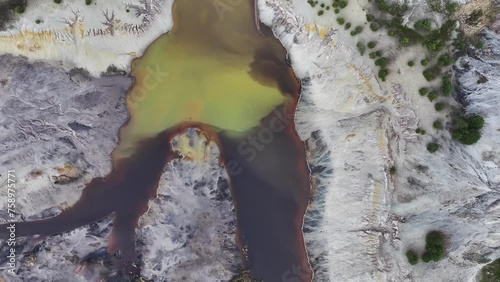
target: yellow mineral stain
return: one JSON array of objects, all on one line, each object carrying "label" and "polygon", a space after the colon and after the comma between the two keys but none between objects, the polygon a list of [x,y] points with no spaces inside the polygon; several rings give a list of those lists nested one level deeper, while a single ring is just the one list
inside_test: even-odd
[{"label": "yellow mineral stain", "polygon": [[319,30],[319,35],[321,39],[325,39],[326,37],[326,33],[327,31],[325,27],[320,27]]},{"label": "yellow mineral stain", "polygon": [[198,131],[197,131],[195,136],[190,138],[187,134],[183,134],[179,135],[172,146],[172,149],[184,158],[189,159],[193,161],[206,161],[209,155],[207,151],[208,147],[208,141],[205,135]]},{"label": "yellow mineral stain", "polygon": [[[170,33],[160,37],[148,48],[143,56],[132,63],[132,75],[136,82],[128,94],[127,105],[131,117],[129,123],[120,132],[120,144],[113,156],[118,157],[127,157],[133,150],[139,141],[168,129],[187,122],[207,125],[241,135],[260,124],[261,119],[279,105],[293,101],[290,97],[281,93],[276,82],[272,80],[273,73],[261,75],[262,69],[270,69],[276,61],[269,54],[275,53],[281,61],[284,56],[282,47],[272,36],[264,37],[256,30],[250,1],[245,1],[233,7],[235,9],[223,13],[215,9],[211,1],[185,0],[175,2],[174,7],[175,22],[174,28]],[[204,13],[192,13],[195,9]],[[261,65],[255,64],[256,60],[260,60]]]},{"label": "yellow mineral stain", "polygon": [[384,151],[385,150],[385,146],[384,131],[384,130],[380,128],[378,129],[377,130],[377,140],[378,148],[380,151]]}]

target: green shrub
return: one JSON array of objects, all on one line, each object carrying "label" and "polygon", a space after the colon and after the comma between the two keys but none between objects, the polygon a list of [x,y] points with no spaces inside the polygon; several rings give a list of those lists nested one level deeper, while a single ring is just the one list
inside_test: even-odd
[{"label": "green shrub", "polygon": [[436,152],[437,150],[438,152],[439,146],[440,148],[439,144],[432,142],[427,144],[427,150],[432,153]]},{"label": "green shrub", "polygon": [[21,6],[18,6],[14,8],[14,12],[18,14],[20,14],[24,13],[25,9],[25,8]]},{"label": "green shrub", "polygon": [[387,34],[392,37],[395,37],[397,34],[397,30],[393,29],[389,29],[391,30],[388,30]]},{"label": "green shrub", "polygon": [[484,41],[480,40],[479,40],[475,43],[475,47],[478,49],[480,49],[484,47]]},{"label": "green shrub", "polygon": [[438,97],[439,96],[437,91],[432,91],[430,92],[429,92],[427,96],[430,102],[431,100],[431,102],[437,99]]},{"label": "green shrub", "polygon": [[444,109],[446,105],[444,103],[440,102],[439,102],[435,104],[435,110],[439,112],[443,110]]},{"label": "green shrub", "polygon": [[361,55],[364,55],[366,48],[366,47],[362,42],[358,42],[356,45],[356,46],[358,50]]},{"label": "green shrub", "polygon": [[433,122],[433,128],[438,129],[442,129],[443,127],[443,125],[441,121],[437,120]]},{"label": "green shrub", "polygon": [[437,74],[437,69],[430,68],[423,70],[423,75],[427,81],[431,81],[435,79]]},{"label": "green shrub", "polygon": [[421,134],[422,135],[426,134],[426,131],[420,128],[417,128],[416,131],[417,134]]},{"label": "green shrub", "polygon": [[418,30],[429,31],[433,30],[432,29],[432,21],[429,19],[418,20],[414,25],[414,28]]},{"label": "green shrub", "polygon": [[428,89],[424,87],[419,89],[419,93],[421,96],[425,96],[428,92]]},{"label": "green shrub", "polygon": [[347,31],[351,26],[351,23],[347,22],[344,27]]},{"label": "green shrub", "polygon": [[62,3],[62,0],[53,0],[54,3],[58,4]]},{"label": "green shrub", "polygon": [[[322,8],[326,7],[325,6],[325,4],[323,3],[319,6]],[[89,0],[85,0],[87,1]]]},{"label": "green shrub", "polygon": [[337,18],[337,21],[339,25],[343,25],[345,23],[345,19],[343,18]]},{"label": "green shrub", "polygon": [[379,30],[381,26],[381,24],[376,21],[374,21],[370,23],[370,29],[374,32]]},{"label": "green shrub", "polygon": [[425,46],[431,51],[437,51],[443,49],[443,48],[445,45],[442,38],[436,38],[432,37],[428,40],[427,41]]},{"label": "green shrub", "polygon": [[409,60],[411,61],[408,61],[407,65],[410,67],[412,67],[416,64],[415,63],[413,60]]},{"label": "green shrub", "polygon": [[396,168],[397,167],[393,166],[389,169],[389,173],[392,175],[395,175],[396,173]]},{"label": "green shrub", "polygon": [[373,41],[369,41],[371,42],[368,42],[367,46],[369,47],[367,48],[373,49],[375,46],[376,48],[377,42]]},{"label": "green shrub", "polygon": [[369,23],[370,22],[374,20],[374,16],[370,15],[371,14],[366,14],[366,19]]},{"label": "green shrub", "polygon": [[462,115],[457,115],[452,119],[451,128],[451,135],[453,139],[458,141],[463,144],[467,145],[471,145],[475,143],[479,140],[481,136],[480,131],[484,124],[484,120],[481,116],[473,114],[467,117]]},{"label": "green shrub", "polygon": [[405,255],[406,255],[408,262],[412,265],[416,265],[418,262],[418,257],[414,251],[410,250],[408,251],[407,251]]},{"label": "green shrub", "polygon": [[371,59],[375,59],[377,57],[376,52],[370,52],[369,55],[370,60]]},{"label": "green shrub", "polygon": [[454,61],[453,57],[447,54],[442,54],[444,55],[439,56],[438,61],[438,65],[443,66],[447,66],[451,65]]},{"label": "green shrub", "polygon": [[335,14],[337,14],[341,11],[340,10],[339,8],[335,8],[334,11]]},{"label": "green shrub", "polygon": [[399,41],[402,46],[408,46],[410,43],[410,39],[407,37],[403,37],[399,39],[401,40]]},{"label": "green shrub", "polygon": [[339,7],[342,9],[346,7],[348,4],[348,2],[346,1],[340,1],[339,3]]},{"label": "green shrub", "polygon": [[382,50],[379,50],[375,52],[375,53],[377,57],[381,57],[383,54]]},{"label": "green shrub", "polygon": [[322,10],[318,11],[317,15],[320,16],[321,16],[325,13],[323,12],[325,11]]},{"label": "green shrub", "polygon": [[387,67],[388,63],[388,59],[384,57],[380,58],[379,57],[376,61],[375,59],[375,65],[379,66],[383,69]]},{"label": "green shrub", "polygon": [[420,62],[422,66],[427,66],[429,62],[428,61],[427,59],[422,59]]},{"label": "green shrub", "polygon": [[435,261],[436,262],[440,260],[444,255],[445,253],[443,245],[443,241],[441,236],[439,232],[434,231],[430,232],[426,235],[426,245],[425,250],[426,250],[423,256],[422,255],[422,260],[425,262]]},{"label": "green shrub", "polygon": [[459,4],[455,3],[449,2],[448,4],[447,2],[445,9],[446,7],[446,11],[450,14],[452,13],[457,9],[458,5]]},{"label": "green shrub", "polygon": [[88,5],[90,5],[92,2],[92,0],[85,0],[85,4]]},{"label": "green shrub", "polygon": [[442,77],[442,81],[441,90],[445,96],[447,96],[452,93],[453,89],[453,86],[451,80],[451,76],[452,75],[448,74]]},{"label": "green shrub", "polygon": [[35,20],[36,25],[37,24],[40,24],[42,21],[39,19]]},{"label": "green shrub", "polygon": [[378,73],[378,77],[381,78],[382,81],[386,81],[386,77],[389,73],[389,70],[387,69],[380,69]]}]

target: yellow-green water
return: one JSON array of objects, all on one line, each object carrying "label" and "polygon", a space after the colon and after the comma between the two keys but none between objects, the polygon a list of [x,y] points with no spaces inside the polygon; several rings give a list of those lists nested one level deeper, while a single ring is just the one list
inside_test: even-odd
[{"label": "yellow-green water", "polygon": [[[121,130],[119,146],[115,156],[126,157],[133,151],[139,140],[152,136],[167,129],[186,122],[195,122],[242,134],[259,125],[259,121],[278,105],[293,101],[278,90],[278,84],[272,76],[279,76],[275,73],[261,73],[264,68],[266,72],[273,71],[273,57],[284,57],[285,53],[277,40],[271,37],[264,37],[257,31],[253,17],[252,1],[177,0],[174,6],[175,23],[173,31],[160,37],[148,48],[143,57],[134,61],[132,65],[132,75],[135,79],[135,83],[128,96],[127,104],[131,118],[129,123]],[[225,3],[224,7],[216,3]]]}]

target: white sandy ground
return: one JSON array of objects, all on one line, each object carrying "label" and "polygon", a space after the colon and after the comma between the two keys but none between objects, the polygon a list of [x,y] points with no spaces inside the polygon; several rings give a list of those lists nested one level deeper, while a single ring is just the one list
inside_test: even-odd
[{"label": "white sandy ground", "polygon": [[[408,68],[407,60],[416,58],[417,63],[423,56],[420,48],[397,49],[392,39],[372,33],[367,26],[361,36],[351,37],[328,13],[318,18],[308,5],[299,0],[289,1],[269,0],[260,2],[261,16],[273,29],[289,52],[295,72],[303,82],[303,91],[297,114],[297,130],[310,149],[309,160],[313,172],[315,195],[305,219],[305,238],[311,260],[316,273],[313,281],[475,281],[477,272],[484,264],[484,258],[495,259],[499,257],[500,235],[500,127],[499,66],[500,60],[498,35],[487,33],[484,53],[489,55],[488,60],[463,58],[456,64],[457,69],[467,61],[470,67],[459,76],[462,85],[470,90],[467,111],[485,116],[486,122],[482,138],[477,145],[466,147],[451,141],[448,131],[435,131],[431,123],[438,118],[444,119],[447,112],[437,113],[427,98],[419,96],[418,89],[427,84],[421,74],[422,67]],[[438,263],[411,265],[407,263],[404,253],[411,248],[422,254],[425,243],[425,234],[432,230],[439,230],[445,234],[447,257]],[[375,39],[389,57],[397,57],[389,67],[392,71],[385,84],[377,78],[373,62],[366,55],[361,57],[355,47],[357,41],[367,42]],[[364,1],[351,1],[341,15],[354,26],[365,23]],[[438,140],[442,148],[435,154],[428,153],[425,147],[431,140]],[[410,22],[423,17],[417,4]],[[485,75],[489,81],[477,86],[478,73]],[[416,127],[424,128],[428,133],[423,136],[415,134]],[[394,164],[398,173],[393,177],[387,172]],[[487,55],[477,53],[481,58]]]},{"label": "white sandy ground", "polygon": [[[173,0],[131,0],[95,1],[89,6],[85,5],[85,1],[65,1],[61,4],[56,4],[52,1],[40,0],[29,1],[27,11],[17,19],[7,31],[0,31],[0,53],[7,53],[15,55],[22,55],[32,60],[46,60],[56,62],[67,68],[79,67],[87,69],[92,75],[98,75],[112,65],[124,70],[130,70],[130,63],[132,59],[141,55],[154,39],[171,29],[172,25],[171,9]],[[36,20],[41,20],[41,24],[36,24]]]}]

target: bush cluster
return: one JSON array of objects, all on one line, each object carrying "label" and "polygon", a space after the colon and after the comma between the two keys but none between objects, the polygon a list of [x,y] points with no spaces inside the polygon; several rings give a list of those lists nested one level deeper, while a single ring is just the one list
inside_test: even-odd
[{"label": "bush cluster", "polygon": [[451,128],[451,135],[453,139],[458,141],[463,144],[467,145],[471,145],[475,143],[480,139],[481,135],[480,131],[484,124],[484,119],[478,115],[474,114],[469,116],[457,115],[452,119]]}]

